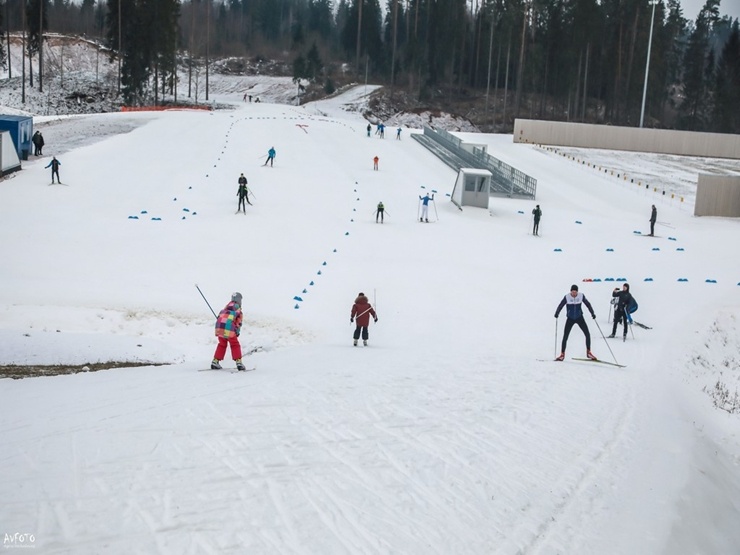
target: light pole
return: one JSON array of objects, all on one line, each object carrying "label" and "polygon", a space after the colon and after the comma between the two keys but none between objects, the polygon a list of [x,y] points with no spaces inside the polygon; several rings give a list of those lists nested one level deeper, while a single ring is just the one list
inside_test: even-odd
[{"label": "light pole", "polygon": [[648,46],[646,64],[644,83],[642,102],[640,121],[640,128],[644,127],[643,126],[645,109],[648,78],[652,42],[655,7],[659,2],[661,0],[652,0],[652,12]]}]

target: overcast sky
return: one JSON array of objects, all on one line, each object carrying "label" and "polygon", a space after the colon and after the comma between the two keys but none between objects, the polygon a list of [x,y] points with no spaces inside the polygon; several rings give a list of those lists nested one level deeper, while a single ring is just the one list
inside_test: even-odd
[{"label": "overcast sky", "polygon": [[[683,8],[683,16],[688,19],[694,20],[705,3],[706,0],[680,0]],[[733,18],[740,18],[740,0],[721,0],[719,12],[721,16],[727,15]]]}]

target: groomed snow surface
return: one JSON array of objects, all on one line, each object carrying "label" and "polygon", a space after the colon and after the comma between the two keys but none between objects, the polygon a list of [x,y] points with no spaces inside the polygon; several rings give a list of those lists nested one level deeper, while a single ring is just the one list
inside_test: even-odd
[{"label": "groomed snow surface", "polygon": [[[734,394],[740,382],[740,269],[737,220],[693,217],[692,197],[684,203],[538,147],[513,143],[511,136],[461,134],[463,140],[488,144],[490,153],[538,179],[537,201],[492,199],[490,210],[467,207],[461,212],[448,200],[456,175],[409,136],[419,130],[388,128],[384,140],[365,134],[366,121],[341,106],[360,102],[368,91],[361,86],[352,93],[306,107],[242,102],[242,91],[222,95],[233,111],[115,114],[57,120],[44,127],[44,156],[27,161],[15,176],[0,182],[0,364],[84,364],[122,360],[153,365],[50,377],[0,380],[0,531],[4,547],[33,546],[41,553],[284,554],[732,554],[740,543],[740,415],[715,408],[717,386]],[[196,282],[216,312],[238,291],[244,295],[245,325],[240,338],[254,372],[207,371],[215,345],[212,313],[195,287]],[[574,282],[594,305],[597,320],[587,319],[597,357],[627,365],[623,368],[570,360],[585,355],[584,336],[574,327],[564,363],[553,362],[565,320],[552,315]],[[602,338],[610,333],[609,299],[623,277],[641,306],[634,318],[654,329],[633,328],[626,342]],[[374,303],[380,321],[371,324],[369,347],[352,347],[351,305],[360,290]],[[611,152],[609,163],[631,174],[642,170],[644,157]],[[246,215],[237,213],[237,179],[243,171],[253,193]],[[436,190],[429,224],[418,222],[419,196]],[[531,235],[531,212],[537,202],[544,210],[539,237]],[[50,155],[59,156],[62,185],[50,185]],[[657,238],[646,237],[651,204],[658,207]],[[384,224],[375,223],[374,210],[380,200],[387,210]],[[262,167],[269,147],[277,149],[274,167]]]}]

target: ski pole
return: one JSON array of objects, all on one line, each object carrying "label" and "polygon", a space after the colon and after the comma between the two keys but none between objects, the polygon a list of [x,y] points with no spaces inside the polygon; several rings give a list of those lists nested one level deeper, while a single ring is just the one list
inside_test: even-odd
[{"label": "ski pole", "polygon": [[556,317],[555,322],[555,356],[557,359],[558,355],[558,320]]},{"label": "ski pole", "polygon": [[434,199],[431,199],[434,207],[435,209],[435,218],[437,222],[439,220],[436,205],[436,203]]},{"label": "ski pole", "polygon": [[195,286],[198,291],[208,306],[215,318],[217,319],[218,317],[214,311],[199,287],[196,283]]},{"label": "ski pole", "polygon": [[609,345],[609,343],[603,333],[596,319],[594,319],[594,321],[602,337],[605,342],[612,357],[615,363],[619,364],[618,363],[614,354]]}]

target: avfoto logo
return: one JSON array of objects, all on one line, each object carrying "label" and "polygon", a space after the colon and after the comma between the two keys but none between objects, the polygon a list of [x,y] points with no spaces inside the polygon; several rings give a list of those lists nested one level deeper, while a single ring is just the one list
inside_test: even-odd
[{"label": "avfoto logo", "polygon": [[5,533],[4,538],[3,547],[7,548],[18,547],[34,547],[35,539],[35,535],[30,533],[17,533],[11,534]]}]

